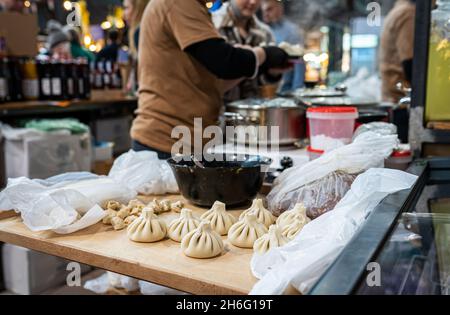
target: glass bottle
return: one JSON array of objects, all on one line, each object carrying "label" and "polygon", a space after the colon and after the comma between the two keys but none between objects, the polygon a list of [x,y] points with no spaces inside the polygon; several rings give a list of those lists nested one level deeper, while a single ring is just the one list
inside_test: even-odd
[{"label": "glass bottle", "polygon": [[41,60],[38,62],[39,84],[39,88],[40,86],[39,93],[39,99],[42,100],[47,100],[51,99],[52,94],[51,85],[51,66],[48,60]]},{"label": "glass bottle", "polygon": [[8,101],[8,97],[9,91],[7,75],[7,64],[5,59],[4,58],[0,58],[0,103],[3,103]]},{"label": "glass bottle", "polygon": [[427,91],[425,115],[427,122],[432,121],[450,121],[450,0],[438,0],[436,9],[432,11],[429,50]]},{"label": "glass bottle", "polygon": [[39,83],[38,74],[37,70],[36,63],[33,59],[27,59],[22,65],[23,78],[22,85],[23,93],[25,100],[37,100],[39,97]]}]

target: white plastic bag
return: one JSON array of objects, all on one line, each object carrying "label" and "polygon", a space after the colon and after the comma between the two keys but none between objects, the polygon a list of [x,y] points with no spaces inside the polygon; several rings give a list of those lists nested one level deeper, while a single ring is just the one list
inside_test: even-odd
[{"label": "white plastic bag", "polygon": [[98,294],[102,294],[107,293],[110,289],[114,288],[119,289],[124,289],[128,292],[134,292],[139,290],[139,285],[138,280],[133,278],[108,271],[97,278],[88,281],[84,284],[84,288]]},{"label": "white plastic bag", "polygon": [[62,174],[45,180],[23,178],[9,179],[7,187],[0,194],[0,209],[12,209],[21,214],[25,224],[31,231],[39,231],[52,230],[60,234],[72,233],[85,228],[98,222],[104,217],[105,213],[102,208],[110,200],[115,200],[122,203],[126,203],[137,196],[138,192],[143,193],[161,194],[171,192],[176,192],[178,188],[173,175],[167,163],[158,159],[155,153],[130,151],[118,158],[109,176],[98,176],[87,172]]},{"label": "white plastic bag", "polygon": [[124,182],[129,187],[136,190],[141,194],[148,195],[159,195],[169,193],[178,193],[178,187],[174,175],[166,161],[159,160],[156,153],[147,151],[137,152],[132,150],[127,153],[119,157],[115,162],[108,176],[119,182]]},{"label": "white plastic bag", "polygon": [[288,169],[279,176],[275,182],[273,188],[267,197],[269,209],[274,213],[278,215],[285,211],[293,208],[295,204],[303,202],[302,198],[305,194],[295,194],[305,186],[338,171],[349,174],[359,174],[371,168],[379,167],[383,167],[385,159],[390,156],[395,148],[398,144],[398,137],[395,135],[379,135],[370,131],[360,135],[350,144],[327,153],[323,155],[319,158],[306,164]]},{"label": "white plastic bag", "polygon": [[98,222],[104,217],[105,213],[101,207],[106,202],[112,199],[125,202],[136,197],[136,192],[121,184],[107,177],[97,177],[83,173],[73,173],[68,176],[62,176],[46,180],[31,180],[27,178],[10,179],[6,188],[0,193],[0,209],[12,209],[20,213],[25,225],[32,231],[52,230],[60,234],[68,234],[85,228]]},{"label": "white plastic bag", "polygon": [[188,294],[177,290],[162,286],[152,283],[144,281],[139,281],[139,286],[141,294],[146,295],[185,295]]},{"label": "white plastic bag", "polygon": [[302,293],[306,294],[341,252],[358,230],[375,207],[388,195],[402,190],[411,188],[417,179],[416,176],[401,171],[385,169],[371,169],[357,177],[351,189],[339,203],[334,210],[323,215],[306,225],[293,241],[280,248],[276,248],[263,255],[254,255],[251,264],[253,274],[261,280],[253,287],[251,294],[265,295],[276,294],[281,294],[291,285]]}]

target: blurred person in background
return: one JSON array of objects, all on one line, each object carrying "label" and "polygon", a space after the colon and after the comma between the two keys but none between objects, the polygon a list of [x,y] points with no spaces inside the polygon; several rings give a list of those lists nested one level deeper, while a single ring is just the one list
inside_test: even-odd
[{"label": "blurred person in background", "polygon": [[130,51],[133,57],[137,58],[137,52],[139,45],[140,24],[142,19],[143,14],[147,5],[151,0],[124,0],[124,18],[128,25],[129,41]]},{"label": "blurred person in background", "polygon": [[80,37],[80,33],[79,29],[76,28],[71,26],[66,26],[65,25],[64,30],[68,35],[70,39],[70,48],[72,57],[76,59],[79,58],[83,58],[90,62],[94,61],[95,57],[94,54],[82,46]]},{"label": "blurred person in background", "polygon": [[64,31],[62,26],[59,22],[54,20],[50,20],[47,24],[47,32],[48,34],[46,46],[47,46],[48,54],[52,59],[61,60],[67,60],[72,59],[71,51],[70,38],[68,34]]},{"label": "blurred person in background", "polygon": [[[275,37],[277,46],[284,41],[292,45],[299,45],[304,46],[304,40],[298,25],[289,20],[285,17],[284,2],[277,0],[263,0],[262,6],[263,18],[264,22],[269,25]],[[288,92],[304,87],[305,71],[305,65],[303,62],[295,65],[293,70],[287,73],[283,77],[283,82],[280,91],[283,92]]]},{"label": "blurred person in background", "polygon": [[118,58],[118,54],[121,44],[119,31],[115,29],[110,29],[107,35],[107,44],[97,55],[97,60],[100,61],[107,61],[116,62]]},{"label": "blurred person in background", "polygon": [[397,0],[394,7],[385,18],[381,39],[380,56],[380,67],[382,83],[382,93],[383,101],[388,102],[398,103],[405,94],[397,89],[397,83],[402,83],[404,87],[410,87],[412,80],[412,65],[414,53],[415,14],[416,10],[415,0]]},{"label": "blurred person in background", "polygon": [[125,93],[134,94],[138,89],[137,85],[138,52],[140,33],[140,24],[146,7],[150,0],[124,0],[123,4],[124,10],[124,19],[128,26],[129,57],[130,61],[130,67],[123,66],[123,62],[121,67],[124,77],[129,78],[125,84]]},{"label": "blurred person in background", "polygon": [[[275,38],[270,29],[269,26],[260,21],[255,13],[260,9],[262,0],[231,0],[223,4],[221,8],[212,14],[213,22],[219,32],[229,44],[239,47],[254,47],[263,46],[275,43]],[[245,80],[225,94],[225,101],[229,102],[248,98],[261,97],[261,87],[265,85],[271,85],[279,83],[281,79],[281,75],[274,76],[268,73],[263,73],[255,78]]]},{"label": "blurred person in background", "polygon": [[22,12],[24,7],[23,2],[24,1],[10,0],[0,0],[0,12]]}]

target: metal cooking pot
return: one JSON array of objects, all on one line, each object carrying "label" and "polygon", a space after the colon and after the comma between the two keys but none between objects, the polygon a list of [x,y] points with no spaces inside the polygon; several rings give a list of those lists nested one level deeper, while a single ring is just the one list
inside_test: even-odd
[{"label": "metal cooking pot", "polygon": [[226,125],[235,127],[240,126],[256,126],[279,127],[279,132],[278,136],[270,132],[270,127],[268,131],[267,139],[258,138],[260,144],[262,142],[273,143],[277,143],[281,145],[291,145],[303,139],[306,133],[306,108],[301,104],[292,99],[284,98],[277,98],[272,100],[262,99],[251,99],[229,103],[227,106],[227,112],[225,115]]}]

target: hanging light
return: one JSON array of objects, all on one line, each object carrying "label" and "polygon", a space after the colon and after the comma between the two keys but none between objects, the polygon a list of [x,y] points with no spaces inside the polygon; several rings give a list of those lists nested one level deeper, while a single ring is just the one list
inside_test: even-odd
[{"label": "hanging light", "polygon": [[115,23],[115,26],[119,29],[123,29],[125,26],[125,22],[121,19],[117,19]]},{"label": "hanging light", "polygon": [[66,11],[71,11],[72,9],[72,5],[71,1],[64,1],[63,6]]},{"label": "hanging light", "polygon": [[107,21],[105,21],[101,23],[101,28],[105,30],[110,29],[112,26],[111,22]]},{"label": "hanging light", "polygon": [[84,38],[84,43],[86,47],[90,46],[92,42],[92,40],[90,36],[89,35],[85,35]]},{"label": "hanging light", "polygon": [[30,8],[31,6],[31,2],[27,0],[28,1],[24,1],[24,5],[26,8]]}]

